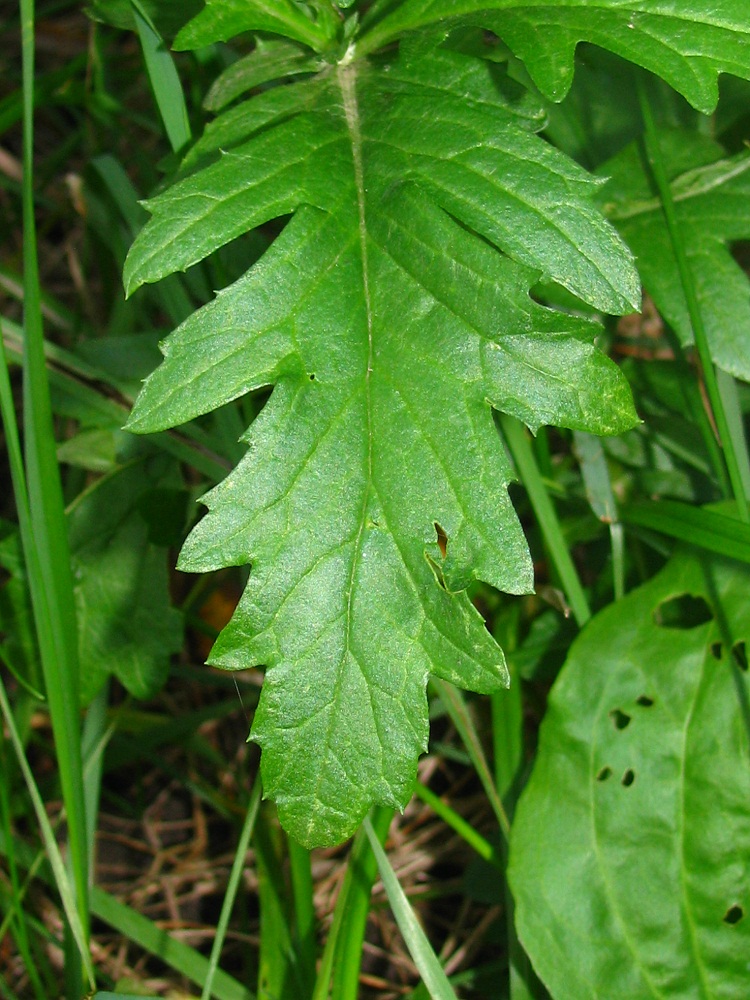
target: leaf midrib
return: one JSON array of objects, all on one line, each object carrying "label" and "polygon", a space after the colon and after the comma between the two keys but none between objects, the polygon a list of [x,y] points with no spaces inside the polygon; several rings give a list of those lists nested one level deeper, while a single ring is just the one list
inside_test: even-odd
[{"label": "leaf midrib", "polygon": [[[350,654],[367,681],[367,677],[351,647],[352,606],[357,570],[373,480],[371,378],[373,363],[373,317],[369,275],[364,172],[360,118],[356,89],[357,64],[345,58],[337,65],[336,78],[341,93],[343,110],[352,153],[353,177],[357,201],[357,224],[362,270],[362,288],[368,339],[367,362],[364,381],[365,385],[365,427],[367,453],[365,483],[359,527],[354,543],[346,600],[344,653],[340,661],[335,698],[338,698],[342,669]],[[336,722],[336,713],[332,712],[328,723],[325,744],[329,752],[331,748],[331,734]],[[319,770],[315,789],[312,795],[313,801],[322,801],[319,793],[324,771]],[[311,839],[317,817],[311,812],[307,833]]]}]

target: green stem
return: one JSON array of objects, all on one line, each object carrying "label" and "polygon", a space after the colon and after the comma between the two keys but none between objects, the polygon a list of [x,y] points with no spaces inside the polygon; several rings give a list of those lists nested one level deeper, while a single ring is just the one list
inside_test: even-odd
[{"label": "green stem", "polygon": [[[41,836],[67,919],[66,926],[76,942],[84,971],[92,991],[95,987],[94,971],[85,937],[85,931],[80,919],[76,904],[75,891],[70,882],[50,821],[27,759],[17,729],[5,688],[0,677],[0,710],[35,812]],[[78,998],[82,994],[79,989]]]},{"label": "green stem", "polygon": [[442,799],[426,786],[418,782],[415,787],[415,794],[426,804],[478,854],[483,859],[501,870],[505,867],[496,848]]},{"label": "green stem", "polygon": [[[324,951],[312,1000],[327,1000],[330,991],[331,1000],[349,1000],[359,995],[359,977],[365,929],[372,889],[377,872],[377,864],[363,827],[359,828],[354,840],[346,873],[337,901],[328,940]],[[380,842],[384,842],[393,816],[393,811],[382,807],[375,807],[372,812],[372,825]]]},{"label": "green stem", "polygon": [[313,885],[310,852],[291,838],[287,839],[291,880],[294,899],[294,926],[301,979],[311,993],[315,980],[316,948],[315,917],[313,898]]},{"label": "green stem", "polygon": [[520,478],[527,492],[550,556],[557,572],[578,626],[582,628],[591,616],[591,612],[581,583],[567,547],[560,523],[541,476],[529,441],[521,423],[510,416],[500,415],[500,422],[502,431],[511,453]]},{"label": "green stem", "polygon": [[674,253],[692,327],[697,351],[709,401],[722,447],[734,497],[742,520],[750,522],[750,510],[739,462],[719,386],[693,277],[688,259],[660,146],[658,134],[642,75],[638,74],[636,78],[638,97],[645,128],[644,143],[646,154],[661,201],[671,246]]},{"label": "green stem", "polygon": [[479,737],[462,693],[451,684],[433,676],[430,681],[431,687],[436,691],[455,726],[464,744],[506,841],[510,834],[510,821],[499,795]]},{"label": "green stem", "polygon": [[261,799],[261,780],[257,777],[250,798],[231,870],[211,951],[208,968],[201,995],[201,1000],[210,1000],[214,981],[217,972],[230,917],[239,886],[248,848],[253,831]]}]

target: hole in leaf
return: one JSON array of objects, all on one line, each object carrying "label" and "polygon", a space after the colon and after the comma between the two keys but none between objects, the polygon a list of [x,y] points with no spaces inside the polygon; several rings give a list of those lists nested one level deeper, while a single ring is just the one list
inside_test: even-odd
[{"label": "hole in leaf", "polygon": [[447,553],[447,535],[440,525],[436,522],[434,522],[434,527],[436,531],[437,542],[443,558],[445,558]]},{"label": "hole in leaf", "polygon": [[610,778],[612,774],[612,770],[609,766],[605,766],[599,770],[599,771],[596,775],[596,780],[601,782],[605,781]]},{"label": "hole in leaf", "polygon": [[723,918],[724,922],[733,925],[739,922],[744,917],[744,910],[740,905],[734,904],[728,908]]},{"label": "hole in leaf", "polygon": [[310,381],[314,381],[316,377],[315,374],[316,373],[309,373],[308,377]]},{"label": "hole in leaf", "polygon": [[636,703],[640,706],[645,707],[651,707],[654,703],[654,699],[646,695],[641,695],[636,699]]},{"label": "hole in leaf", "polygon": [[615,709],[610,711],[609,715],[617,729],[622,730],[626,728],[631,721],[631,717],[619,709]]},{"label": "hole in leaf", "polygon": [[632,785],[635,779],[635,772],[630,768],[625,771],[621,780],[621,784],[625,787],[628,787]]},{"label": "hole in leaf", "polygon": [[657,626],[676,629],[692,629],[707,623],[713,619],[713,614],[710,607],[704,598],[688,594],[684,594],[661,603],[654,613],[654,621]]},{"label": "hole in leaf", "polygon": [[711,644],[710,649],[711,653],[715,659],[720,660],[722,657],[722,643],[717,641]]},{"label": "hole in leaf", "polygon": [[736,642],[732,649],[732,655],[738,667],[746,673],[748,670],[748,663],[746,645],[744,641]]}]

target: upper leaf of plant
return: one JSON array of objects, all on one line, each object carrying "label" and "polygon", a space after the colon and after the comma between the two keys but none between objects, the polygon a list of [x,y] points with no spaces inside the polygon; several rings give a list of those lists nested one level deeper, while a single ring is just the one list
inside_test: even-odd
[{"label": "upper leaf of plant", "polygon": [[413,0],[387,5],[385,16],[378,19],[379,5],[375,5],[375,22],[362,47],[367,53],[410,32],[435,26],[472,21],[496,33],[523,62],[538,87],[548,98],[562,100],[573,80],[575,47],[579,41],[589,41],[618,54],[662,77],[698,109],[709,114],[718,100],[717,73],[727,72],[750,79],[750,25],[746,0],[621,0]]},{"label": "upper leaf of plant", "polygon": [[656,577],[595,617],[576,641],[552,691],[533,775],[520,800],[513,827],[509,872],[520,939],[555,1000],[605,996],[610,1000],[644,1000],[656,997],[718,996],[740,1000],[747,995],[747,949],[750,938],[747,800],[750,794],[747,657],[747,565],[684,547]]},{"label": "upper leaf of plant", "polygon": [[[723,370],[750,381],[750,344],[746,333],[750,326],[750,285],[744,271],[725,244],[750,237],[750,153],[744,152],[728,158],[716,141],[691,131],[677,130],[662,132],[660,139],[664,160],[670,174],[675,209],[696,286],[713,359]],[[603,165],[600,172],[611,179],[597,194],[603,207],[634,252],[645,287],[685,347],[693,342],[692,326],[675,256],[664,221],[660,199],[655,195],[639,144],[632,144]]]},{"label": "upper leaf of plant", "polygon": [[292,218],[257,265],[179,327],[164,345],[165,361],[146,385],[131,416],[130,429],[150,432],[189,419],[261,386],[274,385],[272,396],[246,436],[249,452],[227,479],[204,499],[210,510],[183,548],[181,567],[197,571],[250,562],[250,580],[235,616],[214,647],[211,662],[234,670],[262,662],[269,666],[251,736],[263,745],[263,781],[289,831],[305,844],[336,842],[351,833],[372,801],[401,807],[410,793],[417,756],[427,745],[426,679],[429,672],[481,692],[506,682],[504,659],[463,591],[476,578],[515,594],[532,586],[530,558],[506,490],[512,475],[492,417],[493,407],[515,415],[533,429],[547,422],[608,434],[633,425],[635,418],[627,386],[616,367],[594,347],[595,324],[545,308],[529,298],[528,289],[541,275],[605,311],[630,310],[640,291],[629,254],[611,227],[591,208],[589,175],[532,134],[543,123],[536,106],[489,63],[440,48],[417,59],[359,60],[348,53],[302,81],[264,91],[221,115],[185,160],[180,180],[148,204],[153,216],[132,249],[125,278],[129,289],[195,263],[248,229],[289,214]]}]

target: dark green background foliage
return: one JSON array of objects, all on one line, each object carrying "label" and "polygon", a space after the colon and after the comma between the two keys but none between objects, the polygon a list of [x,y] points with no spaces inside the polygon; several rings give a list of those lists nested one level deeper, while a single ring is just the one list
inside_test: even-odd
[{"label": "dark green background foliage", "polygon": [[[367,869],[358,910],[363,933],[378,844],[414,792],[418,757],[430,748],[429,717],[449,713],[507,842],[503,850],[445,813],[501,882],[509,953],[502,970],[512,998],[747,997],[750,908],[748,821],[750,474],[744,432],[750,362],[750,295],[743,244],[750,236],[750,21],[747,0],[536,0],[352,0],[89,1],[95,21],[136,33],[172,151],[139,180],[154,192],[139,209],[133,180],[110,153],[98,149],[86,174],[87,224],[105,242],[131,302],[110,287],[109,334],[49,348],[54,411],[77,427],[56,453],[65,466],[71,602],[77,608],[79,673],[71,701],[100,710],[112,675],[137,699],[158,692],[207,587],[242,580],[242,597],[207,661],[228,670],[265,669],[249,737],[261,746],[262,793],[274,800],[285,835],[261,824],[257,842],[262,918],[258,981],[284,998],[326,990],[347,892],[317,979],[312,903],[304,933],[284,896],[279,844],[289,844],[293,881],[306,848],[339,844],[358,831],[352,856]],[[0,522],[2,656],[31,698],[50,688],[22,534],[9,519]],[[435,997],[454,995],[410,917],[394,878],[383,879],[421,974]],[[180,600],[167,549],[181,547],[177,569],[208,576]],[[345,1000],[357,984],[361,939],[355,954],[333,996]],[[645,289],[647,315],[633,338],[615,318],[640,310]],[[21,360],[22,332],[3,320],[8,355]],[[99,92],[91,106],[111,129],[111,103]],[[482,750],[481,725],[491,726],[494,776]],[[187,103],[175,66],[192,66]],[[248,809],[249,838],[260,791]]]}]

